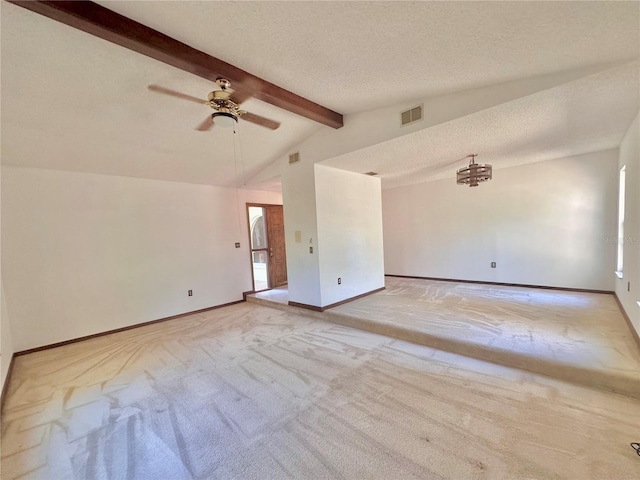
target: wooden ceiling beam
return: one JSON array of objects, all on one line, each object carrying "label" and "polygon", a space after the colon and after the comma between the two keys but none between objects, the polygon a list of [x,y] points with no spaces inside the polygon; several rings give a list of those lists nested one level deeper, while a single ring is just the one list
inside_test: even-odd
[{"label": "wooden ceiling beam", "polygon": [[343,119],[342,115],[271,83],[153,29],[90,1],[42,1],[6,0],[11,3],[96,36],[213,82],[220,77],[228,79],[236,91],[245,96],[249,95],[257,99],[331,127],[338,128],[343,127]]}]

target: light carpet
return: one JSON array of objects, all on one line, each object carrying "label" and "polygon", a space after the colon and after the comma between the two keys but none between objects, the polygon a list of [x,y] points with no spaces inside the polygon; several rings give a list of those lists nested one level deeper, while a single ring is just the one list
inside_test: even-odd
[{"label": "light carpet", "polygon": [[2,478],[67,479],[361,479],[633,479],[640,473],[640,458],[629,445],[640,435],[640,400],[595,390],[266,307],[245,303],[18,357],[2,419]]}]

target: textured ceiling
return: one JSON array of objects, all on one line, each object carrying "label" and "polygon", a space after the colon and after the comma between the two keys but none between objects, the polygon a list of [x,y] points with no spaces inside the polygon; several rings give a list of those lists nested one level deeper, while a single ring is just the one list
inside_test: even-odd
[{"label": "textured ceiling", "polygon": [[466,154],[478,153],[477,163],[490,163],[496,169],[558,158],[617,147],[638,110],[639,98],[639,62],[632,62],[627,64],[510,101],[384,142],[338,156],[322,162],[327,165],[358,172],[375,171],[381,175],[383,188],[387,188],[449,177],[454,181],[456,169],[467,165]]},{"label": "textured ceiling", "polygon": [[[345,115],[345,126],[353,114],[395,104],[512,81],[634,59],[640,56],[639,2],[97,2],[175,38]],[[236,176],[232,132],[218,127],[205,134],[192,130],[207,114],[207,107],[153,94],[145,88],[152,83],[203,97],[213,88],[209,82],[2,1],[2,163],[7,164],[219,185],[232,185]],[[499,167],[616,146],[638,107],[637,63],[560,85],[375,145],[363,134],[363,149],[324,162],[355,171],[380,170],[386,188],[426,178],[425,165],[450,162],[476,149],[483,160]],[[235,144],[240,179],[247,179],[314,133],[327,128],[259,101],[249,100],[242,107],[283,123],[276,132],[241,123]],[[263,185],[271,189],[278,184],[270,181]]]},{"label": "textured ceiling", "polygon": [[354,113],[413,99],[602,63],[635,58],[640,52],[638,41],[638,6],[636,2],[401,2],[293,1],[271,2],[160,2],[117,1],[98,3],[310,99],[344,114]]},{"label": "textured ceiling", "polygon": [[280,121],[281,126],[276,132],[241,121],[234,141],[232,129],[215,128],[208,132],[198,132],[194,128],[212,112],[210,108],[148,91],[148,84],[157,84],[206,99],[207,93],[217,87],[210,82],[16,6],[2,2],[2,111],[2,164],[47,168],[195,183],[233,186],[237,176],[239,185],[276,156],[288,150],[289,146],[320,128],[317,123],[256,100],[243,103],[243,109]]}]

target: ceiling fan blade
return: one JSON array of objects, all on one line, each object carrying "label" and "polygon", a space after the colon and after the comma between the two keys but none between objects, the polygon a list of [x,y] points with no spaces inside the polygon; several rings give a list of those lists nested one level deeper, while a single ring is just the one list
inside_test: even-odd
[{"label": "ceiling fan blade", "polygon": [[201,131],[209,131],[212,127],[213,129],[214,123],[212,117],[209,115],[203,122],[196,127],[196,130]]},{"label": "ceiling fan blade", "polygon": [[255,95],[255,94],[259,92],[261,87],[256,81],[249,78],[244,78],[240,85],[236,84],[237,89],[232,88],[233,93],[230,99],[235,103],[239,105]]},{"label": "ceiling fan blade", "polygon": [[272,130],[276,130],[280,125],[280,123],[276,121],[248,112],[245,112],[241,117],[241,119]]},{"label": "ceiling fan blade", "polygon": [[202,104],[206,104],[206,101],[196,97],[185,94],[163,87],[156,85],[149,85],[148,88],[151,91],[171,96],[178,98],[196,103]]},{"label": "ceiling fan blade", "polygon": [[238,105],[242,104],[244,102],[253,96],[251,91],[247,91],[241,92],[233,91],[235,92],[231,95],[230,100],[231,100]]}]

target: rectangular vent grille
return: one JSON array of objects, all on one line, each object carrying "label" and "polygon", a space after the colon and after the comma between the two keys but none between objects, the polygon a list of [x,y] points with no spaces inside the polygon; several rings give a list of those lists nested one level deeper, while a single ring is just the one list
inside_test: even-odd
[{"label": "rectangular vent grille", "polygon": [[408,110],[401,113],[401,124],[402,126],[418,121],[422,119],[422,111],[423,107],[421,105]]},{"label": "rectangular vent grille", "polygon": [[299,152],[295,152],[297,153],[290,154],[289,157],[289,164],[291,164],[299,162],[300,160]]}]

